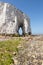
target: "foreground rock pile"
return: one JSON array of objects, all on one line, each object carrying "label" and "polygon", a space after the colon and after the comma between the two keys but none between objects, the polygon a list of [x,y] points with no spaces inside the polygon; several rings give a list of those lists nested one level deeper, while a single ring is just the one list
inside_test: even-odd
[{"label": "foreground rock pile", "polygon": [[20,43],[18,47],[17,46],[18,50],[18,53],[13,56],[14,65],[43,65],[43,36],[34,36],[36,37],[32,37],[28,38],[28,37],[22,39],[23,41],[22,43],[21,41],[21,45]]}]

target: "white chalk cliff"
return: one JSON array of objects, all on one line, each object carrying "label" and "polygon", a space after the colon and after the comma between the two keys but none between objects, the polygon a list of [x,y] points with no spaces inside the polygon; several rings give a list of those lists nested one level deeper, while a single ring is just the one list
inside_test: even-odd
[{"label": "white chalk cliff", "polygon": [[22,11],[18,9],[14,6],[8,3],[6,3],[0,2],[0,34],[17,34],[20,26],[21,28],[22,26],[23,32],[23,33],[27,33],[27,35],[30,31],[31,33],[30,21],[29,17],[22,12]]}]

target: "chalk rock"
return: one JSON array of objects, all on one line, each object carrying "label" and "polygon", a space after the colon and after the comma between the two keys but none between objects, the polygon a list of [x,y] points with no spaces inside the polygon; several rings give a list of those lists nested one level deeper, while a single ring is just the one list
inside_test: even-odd
[{"label": "chalk rock", "polygon": [[30,20],[28,16],[24,14],[21,10],[18,9],[14,6],[8,3],[6,3],[0,2],[0,34],[17,34],[20,26],[21,27],[23,28],[23,33],[29,33],[30,34],[31,33]]}]

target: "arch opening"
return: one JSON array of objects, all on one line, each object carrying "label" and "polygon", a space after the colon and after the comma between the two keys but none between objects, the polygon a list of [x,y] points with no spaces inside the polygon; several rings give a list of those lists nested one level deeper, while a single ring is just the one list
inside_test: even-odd
[{"label": "arch opening", "polygon": [[19,27],[18,32],[18,33],[21,37],[23,35],[23,31],[22,27]]}]

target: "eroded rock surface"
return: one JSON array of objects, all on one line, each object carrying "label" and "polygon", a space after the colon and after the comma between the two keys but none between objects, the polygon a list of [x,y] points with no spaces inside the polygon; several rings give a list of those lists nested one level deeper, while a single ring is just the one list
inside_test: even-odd
[{"label": "eroded rock surface", "polygon": [[0,2],[0,34],[6,34],[4,35],[9,34],[18,34],[19,27],[22,27],[23,29],[23,35],[25,33],[29,33],[30,35],[31,31],[30,24],[30,20],[28,16],[24,14],[21,10],[18,9],[14,6],[10,4],[6,3]]}]

